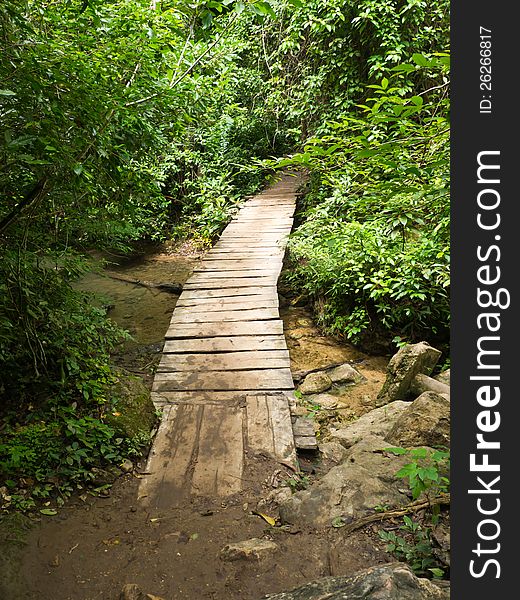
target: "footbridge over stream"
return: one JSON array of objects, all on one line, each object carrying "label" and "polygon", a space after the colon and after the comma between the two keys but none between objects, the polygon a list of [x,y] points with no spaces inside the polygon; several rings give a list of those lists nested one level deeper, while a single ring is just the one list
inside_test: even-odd
[{"label": "footbridge over stream", "polygon": [[229,496],[242,490],[245,463],[256,455],[263,454],[294,468],[297,463],[289,403],[294,394],[288,351],[278,308],[277,282],[282,266],[287,238],[292,228],[299,178],[286,174],[265,191],[247,200],[185,284],[176,306],[166,336],[163,353],[153,384],[153,396],[156,406],[162,410],[162,420],[149,457],[145,475],[140,483],[139,498],[154,507],[172,506],[188,496]]}]

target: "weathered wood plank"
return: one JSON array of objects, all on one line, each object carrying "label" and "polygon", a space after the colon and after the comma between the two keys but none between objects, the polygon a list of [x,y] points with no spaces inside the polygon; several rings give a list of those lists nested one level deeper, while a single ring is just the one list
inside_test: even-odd
[{"label": "weathered wood plank", "polygon": [[247,434],[247,444],[249,449],[256,453],[265,452],[271,455],[275,454],[274,433],[271,427],[269,410],[267,404],[267,396],[264,394],[246,395]]},{"label": "weathered wood plank", "polygon": [[[242,232],[223,232],[220,239],[222,241],[228,241],[232,240],[237,241],[256,241],[260,239],[260,236],[254,231],[250,230],[246,230]],[[274,242],[284,240],[289,236],[289,232],[266,232],[261,234],[261,243],[270,242]]]},{"label": "weathered wood plank", "polygon": [[140,483],[138,495],[145,503],[151,507],[162,509],[171,507],[181,500],[190,490],[190,472],[194,463],[198,446],[200,423],[203,407],[194,405],[172,405],[164,408],[162,420],[147,462],[146,472],[148,473]]},{"label": "weathered wood plank", "polygon": [[213,311],[234,310],[240,308],[246,309],[267,308],[275,308],[279,306],[279,300],[271,294],[259,295],[240,297],[242,296],[234,296],[222,298],[201,298],[195,299],[191,298],[179,299],[176,305],[176,310],[189,309],[199,311]]},{"label": "weathered wood plank", "polygon": [[276,369],[264,369],[240,371],[213,371],[203,372],[191,371],[168,373],[160,372],[156,373],[153,386],[153,391],[198,390],[277,390],[292,389],[294,385],[290,369],[286,368],[278,368]]},{"label": "weathered wood plank", "polygon": [[209,289],[205,288],[199,289],[195,288],[191,289],[184,289],[180,298],[185,299],[208,298],[216,298],[241,297],[245,299],[257,295],[277,297],[276,286],[261,287],[253,285],[242,287]]},{"label": "weathered wood plank", "polygon": [[205,270],[200,272],[196,272],[190,277],[189,281],[190,283],[202,281],[206,281],[216,279],[224,279],[260,277],[267,277],[276,282],[281,268],[281,264],[277,265],[273,265],[272,268],[268,265],[263,268],[230,270],[224,267],[218,270]]},{"label": "weathered wood plank", "polygon": [[204,262],[209,260],[213,261],[218,260],[231,260],[231,255],[238,260],[253,260],[264,257],[271,258],[278,260],[282,259],[284,254],[284,249],[278,247],[276,248],[252,248],[241,250],[230,248],[215,248],[209,251],[204,257]]},{"label": "weathered wood plank", "polygon": [[283,324],[281,320],[270,320],[266,321],[243,321],[219,323],[182,323],[171,325],[166,334],[166,339],[183,338],[188,338],[242,336],[271,335],[283,335]]},{"label": "weathered wood plank", "polygon": [[213,371],[236,370],[290,368],[290,363],[288,350],[274,350],[272,351],[253,351],[210,354],[163,354],[157,372],[198,371]]},{"label": "weathered wood plank", "polygon": [[173,404],[185,403],[198,404],[225,404],[229,406],[234,406],[245,407],[245,399],[247,394],[255,392],[231,391],[191,391],[181,390],[170,392],[151,392],[151,398],[155,405],[160,408]]},{"label": "weathered wood plank", "polygon": [[203,352],[207,353],[237,351],[270,350],[282,350],[286,348],[286,342],[283,335],[259,335],[255,336],[231,336],[208,338],[198,338],[167,340],[164,345],[163,352],[175,354],[180,353],[194,353]]},{"label": "weathered wood plank", "polygon": [[193,281],[190,279],[184,286],[184,290],[189,290],[202,289],[207,290],[216,289],[222,291],[226,288],[238,288],[242,287],[246,288],[255,287],[259,288],[264,287],[274,288],[276,285],[276,279],[271,276],[264,276],[262,277],[246,277],[242,278],[238,277],[225,279],[216,279],[204,281]]},{"label": "weathered wood plank", "polygon": [[239,492],[242,487],[242,479],[244,455],[243,442],[243,424],[244,414],[242,409],[222,406],[209,405],[203,407],[203,417],[200,432],[197,462],[192,476],[191,489],[193,494],[205,496],[219,496],[224,497]]},{"label": "weathered wood plank", "polygon": [[258,238],[262,237],[266,234],[278,235],[281,233],[286,233],[290,231],[290,227],[285,225],[263,224],[257,221],[252,221],[250,222],[240,222],[240,224],[231,224],[223,231],[227,235],[236,234],[241,236],[245,234],[247,238],[251,232],[256,233]]},{"label": "weathered wood plank", "polygon": [[269,257],[260,257],[240,259],[238,258],[229,259],[223,258],[210,260],[206,259],[197,267],[194,269],[194,273],[213,271],[240,271],[253,272],[278,269],[282,262],[281,257],[275,256]]},{"label": "weathered wood plank", "polygon": [[280,460],[287,461],[296,466],[296,455],[292,429],[291,416],[286,396],[282,394],[251,394],[246,397],[247,431],[247,445],[254,452],[266,452],[273,455]]},{"label": "weathered wood plank", "polygon": [[191,307],[187,309],[176,309],[173,314],[171,321],[171,325],[182,323],[202,323],[219,322],[250,321],[279,319],[279,313],[277,308],[245,309],[239,304],[235,310],[229,308],[223,311],[197,311],[195,307]]},{"label": "weathered wood plank", "polygon": [[214,248],[217,249],[223,246],[228,246],[232,245],[236,246],[240,246],[245,249],[267,249],[269,250],[275,248],[281,249],[283,245],[279,240],[262,240],[251,238],[243,239],[231,238],[227,238],[221,239],[215,244]]}]

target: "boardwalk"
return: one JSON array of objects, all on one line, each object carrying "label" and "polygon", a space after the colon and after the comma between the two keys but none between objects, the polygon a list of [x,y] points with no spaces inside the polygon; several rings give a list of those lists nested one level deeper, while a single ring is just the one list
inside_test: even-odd
[{"label": "boardwalk", "polygon": [[140,486],[139,495],[142,501],[157,507],[171,507],[190,495],[227,496],[241,491],[245,464],[260,452],[286,464],[297,464],[288,399],[293,390],[288,351],[278,310],[277,281],[281,270],[286,240],[292,227],[297,179],[286,175],[267,190],[246,202],[187,282],[175,308],[166,337],[162,359],[155,376],[153,388],[154,403],[163,410],[163,418],[148,461],[147,473]]}]

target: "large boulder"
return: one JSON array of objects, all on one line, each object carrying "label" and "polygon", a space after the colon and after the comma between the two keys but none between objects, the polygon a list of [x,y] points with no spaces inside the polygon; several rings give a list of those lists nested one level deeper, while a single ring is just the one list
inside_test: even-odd
[{"label": "large boulder", "polygon": [[407,409],[399,416],[386,438],[390,444],[407,447],[422,446],[438,447],[450,445],[450,403],[448,399],[434,392],[425,392],[409,405]]},{"label": "large boulder", "polygon": [[157,418],[155,409],[149,389],[144,384],[142,379],[119,368],[116,372],[117,382],[108,389],[108,395],[112,402],[113,410],[107,413],[105,419],[108,424],[115,428],[118,433],[125,437],[131,438],[147,436],[155,425]]},{"label": "large boulder", "polygon": [[391,359],[387,368],[387,378],[376,400],[376,405],[381,406],[396,400],[406,400],[409,394],[410,385],[416,376],[421,373],[429,376],[437,363],[441,355],[440,351],[434,348],[425,342],[421,342],[416,344],[407,345],[401,348]]},{"label": "large boulder", "polygon": [[382,504],[395,506],[407,503],[409,499],[405,492],[401,490],[402,482],[396,478],[395,473],[410,459],[385,453],[383,449],[389,446],[387,442],[381,438],[371,436],[347,450],[343,463],[333,468],[322,478],[305,490],[297,492],[280,505],[280,517],[284,522],[294,524],[304,523],[316,527],[330,526],[333,519],[341,517],[347,520],[363,516]]},{"label": "large boulder", "polygon": [[388,434],[401,414],[410,406],[408,402],[400,401],[395,401],[384,406],[373,410],[363,415],[357,420],[350,424],[346,427],[338,429],[331,429],[330,438],[335,441],[340,442],[345,448],[349,448],[353,445],[371,435],[378,436],[385,439]]},{"label": "large boulder", "polygon": [[326,598],[330,600],[450,600],[450,591],[448,585],[440,586],[424,578],[419,578],[414,575],[409,566],[403,563],[391,563],[386,565],[371,567],[348,577],[328,577],[306,584],[291,591],[265,596],[261,600],[322,600]]}]

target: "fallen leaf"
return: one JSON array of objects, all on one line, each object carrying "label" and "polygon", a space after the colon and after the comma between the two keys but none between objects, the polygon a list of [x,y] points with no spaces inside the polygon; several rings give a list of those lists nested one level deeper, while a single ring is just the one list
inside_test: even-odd
[{"label": "fallen leaf", "polygon": [[273,527],[275,527],[276,523],[276,519],[265,514],[257,511],[252,511],[252,514],[259,516],[264,519],[267,523]]},{"label": "fallen leaf", "polygon": [[40,509],[40,513],[44,515],[51,516],[53,516],[57,514],[57,511],[53,509],[46,508],[44,509]]}]

